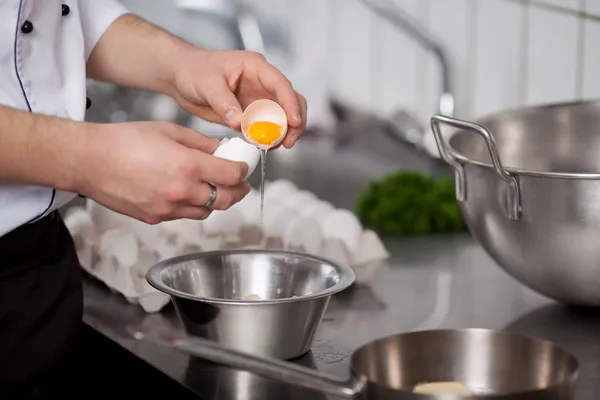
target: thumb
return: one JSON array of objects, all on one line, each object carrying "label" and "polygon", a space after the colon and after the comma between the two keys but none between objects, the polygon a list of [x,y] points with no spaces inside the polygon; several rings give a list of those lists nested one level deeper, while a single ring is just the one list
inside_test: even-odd
[{"label": "thumb", "polygon": [[228,126],[234,129],[238,129],[241,123],[242,109],[239,102],[224,78],[220,76],[218,76],[206,80],[210,83],[204,89],[205,97],[206,101],[213,110],[223,121]]}]

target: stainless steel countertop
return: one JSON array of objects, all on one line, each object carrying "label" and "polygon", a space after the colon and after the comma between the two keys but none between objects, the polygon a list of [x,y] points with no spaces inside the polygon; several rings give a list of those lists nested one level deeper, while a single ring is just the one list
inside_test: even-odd
[{"label": "stainless steel countertop", "polygon": [[[579,359],[582,367],[575,400],[596,400],[600,390],[600,311],[571,309],[557,304],[532,292],[504,273],[467,234],[413,238],[389,238],[384,241],[393,255],[378,272],[369,286],[352,288],[334,297],[318,332],[312,351],[296,362],[342,377],[347,377],[349,357],[353,349],[371,340],[393,333],[423,329],[476,327],[513,331],[547,339],[565,347]],[[125,324],[141,324],[148,327],[180,329],[172,306],[157,314],[145,314],[138,306],[130,305],[120,296],[109,291],[99,283],[86,279],[84,321],[88,324],[207,400],[218,399],[301,399],[309,397],[326,398],[320,394],[295,388],[246,373],[206,363],[171,350],[127,338],[119,329]],[[267,174],[270,178],[290,177],[303,188],[308,189],[341,207],[351,207],[364,184],[400,167],[421,170],[439,170],[439,165],[374,133],[364,133],[344,146],[329,146],[308,141],[303,150],[289,153],[287,158],[272,157]]]}]

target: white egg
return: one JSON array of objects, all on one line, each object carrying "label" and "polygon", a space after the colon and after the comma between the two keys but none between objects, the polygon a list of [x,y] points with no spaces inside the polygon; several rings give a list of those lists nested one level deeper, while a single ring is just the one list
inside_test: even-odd
[{"label": "white egg", "polygon": [[206,236],[201,239],[201,247],[202,251],[213,251],[221,249],[224,247],[223,239],[219,237],[208,237]]},{"label": "white egg", "polygon": [[227,240],[234,240],[238,238],[240,230],[244,226],[246,222],[244,214],[239,208],[231,208],[227,210],[218,211],[213,211],[209,217],[205,219],[204,224],[203,222],[204,232],[209,236],[219,236]]},{"label": "white egg", "polygon": [[174,220],[162,222],[157,225],[162,235],[173,237],[176,237],[177,241],[185,242],[183,244],[195,244],[200,236],[202,230],[200,221],[185,219],[181,219],[177,220]]},{"label": "white egg", "polygon": [[139,255],[139,243],[134,233],[124,228],[118,228],[109,230],[103,233],[100,239],[99,254],[101,257],[108,258],[113,257],[119,267],[131,267],[137,263]]},{"label": "white egg", "polygon": [[130,218],[126,227],[134,233],[141,244],[147,248],[152,249],[160,243],[167,240],[162,234],[161,229],[158,225],[150,225],[135,219]]},{"label": "white egg", "polygon": [[[241,118],[241,131],[246,140],[251,144],[262,150],[267,150],[278,145],[286,135],[288,126],[287,117],[285,112],[279,104],[273,101],[266,99],[262,99],[252,102],[244,111]],[[251,137],[250,132],[251,126],[258,122],[270,122],[279,126],[280,130],[280,134],[278,138],[271,143],[260,143]]]},{"label": "white egg", "polygon": [[358,245],[355,253],[351,254],[353,265],[361,265],[372,262],[378,262],[388,258],[390,255],[377,233],[371,230],[364,230],[359,238]]},{"label": "white egg", "polygon": [[248,165],[248,171],[246,177],[246,179],[253,173],[260,159],[260,150],[256,147],[246,142],[240,138],[234,138],[236,137],[230,139],[226,138],[222,140],[218,148],[213,154],[213,156],[233,161],[244,162]]},{"label": "white egg", "polygon": [[307,216],[313,217],[318,221],[325,221],[328,215],[336,209],[331,203],[321,200],[315,201],[317,202],[312,202],[302,209],[301,214]]},{"label": "white egg", "polygon": [[296,210],[301,210],[305,208],[311,206],[319,201],[314,193],[307,191],[303,190],[292,194],[285,198],[283,202],[285,205]]},{"label": "white egg", "polygon": [[119,228],[127,224],[131,218],[113,211],[90,199],[88,199],[86,203],[86,210],[90,216],[96,233],[101,234],[109,230]]},{"label": "white egg", "polygon": [[159,311],[171,301],[170,297],[160,292],[152,292],[145,294],[139,298],[139,303],[146,313],[154,313]]},{"label": "white egg", "polygon": [[378,235],[373,230],[364,230],[359,239],[359,243],[356,252],[350,255],[351,266],[355,274],[355,282],[359,285],[369,283],[375,274],[383,265],[383,260],[387,259],[390,255]]},{"label": "white egg", "polygon": [[347,251],[345,244],[341,240],[337,239],[328,239],[324,241],[322,248],[320,252],[322,257],[328,259],[341,265],[348,266],[350,265],[350,257]]},{"label": "white egg", "polygon": [[323,231],[325,239],[338,239],[344,242],[348,252],[353,255],[356,251],[359,243],[360,236],[362,232],[362,225],[355,215],[351,211],[344,209],[337,209],[329,213],[323,225]]},{"label": "white egg", "polygon": [[260,226],[260,194],[256,189],[252,189],[242,200],[230,208],[240,210],[243,214],[246,225],[253,226]]},{"label": "white egg", "polygon": [[302,251],[311,254],[318,254],[323,245],[322,231],[319,222],[311,217],[305,216],[301,216],[290,222],[286,228],[283,237],[283,245],[285,249],[290,250]]},{"label": "white egg", "polygon": [[82,207],[72,207],[65,213],[64,222],[71,235],[75,237],[81,237],[86,242],[91,243],[94,239],[95,235],[94,226],[90,213]]},{"label": "white egg", "polygon": [[299,216],[296,211],[280,203],[269,204],[268,210],[266,208],[264,215],[263,228],[266,236],[270,238],[282,238],[285,232],[287,227],[293,220]]},{"label": "white egg", "polygon": [[285,179],[280,179],[265,185],[265,199],[271,199],[281,201],[289,197],[295,193],[299,191],[298,187],[290,181]]}]

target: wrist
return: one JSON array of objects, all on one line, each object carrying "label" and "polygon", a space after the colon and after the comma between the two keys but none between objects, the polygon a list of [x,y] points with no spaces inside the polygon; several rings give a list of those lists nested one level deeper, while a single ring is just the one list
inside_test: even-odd
[{"label": "wrist", "polygon": [[94,185],[103,169],[102,160],[106,155],[103,147],[102,134],[108,124],[86,123],[77,123],[76,131],[69,143],[69,150],[64,165],[65,173],[61,176],[65,179],[60,183],[63,187],[56,188],[84,195],[89,195]]},{"label": "wrist", "polygon": [[167,95],[174,99],[178,100],[180,97],[180,92],[182,77],[185,81],[185,69],[194,64],[196,65],[204,59],[208,51],[196,47],[182,40],[176,38],[175,39],[179,43],[173,44],[171,53],[172,57],[168,65],[169,70],[166,74],[165,89],[162,93]]},{"label": "wrist", "polygon": [[87,161],[88,155],[93,149],[88,139],[92,136],[95,129],[93,124],[75,121],[17,110],[8,107],[0,106],[0,137],[0,181],[51,187],[56,189],[77,192],[85,181],[82,167]]}]

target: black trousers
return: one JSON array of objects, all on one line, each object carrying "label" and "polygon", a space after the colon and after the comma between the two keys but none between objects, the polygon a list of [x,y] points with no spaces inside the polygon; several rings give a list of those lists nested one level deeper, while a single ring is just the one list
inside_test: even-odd
[{"label": "black trousers", "polygon": [[0,238],[0,399],[35,399],[78,398],[77,381],[78,334],[83,310],[81,271],[73,241],[59,214],[55,212],[49,216],[35,223],[25,225]]}]

